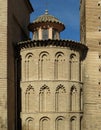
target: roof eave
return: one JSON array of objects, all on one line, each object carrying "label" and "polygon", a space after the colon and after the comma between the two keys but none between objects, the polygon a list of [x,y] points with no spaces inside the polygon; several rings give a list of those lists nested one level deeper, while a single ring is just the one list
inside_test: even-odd
[{"label": "roof eave", "polygon": [[54,28],[58,30],[59,30],[59,32],[63,31],[65,28],[64,24],[58,22],[54,22],[48,21],[46,22],[40,22],[30,23],[28,26],[29,31],[34,32],[34,28],[35,29],[38,27],[49,26]]}]

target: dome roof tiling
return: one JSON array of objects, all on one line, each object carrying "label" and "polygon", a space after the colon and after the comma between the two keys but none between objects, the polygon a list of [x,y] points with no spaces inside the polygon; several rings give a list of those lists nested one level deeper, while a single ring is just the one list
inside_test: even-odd
[{"label": "dome roof tiling", "polygon": [[42,15],[37,18],[31,23],[29,25],[29,30],[32,31],[33,29],[33,28],[43,25],[41,26],[47,25],[51,26],[55,28],[60,31],[63,31],[65,28],[64,24],[60,21],[59,22],[58,18],[55,17],[49,14],[48,13],[48,9],[47,11],[46,9],[45,14]]}]

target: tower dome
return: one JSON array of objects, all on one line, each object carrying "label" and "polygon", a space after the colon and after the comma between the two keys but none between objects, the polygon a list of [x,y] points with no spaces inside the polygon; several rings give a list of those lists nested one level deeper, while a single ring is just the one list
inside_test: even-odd
[{"label": "tower dome", "polygon": [[57,18],[53,16],[48,14],[48,9],[47,11],[46,9],[45,14],[42,15],[37,18],[31,23],[30,23],[28,27],[29,29],[33,34],[33,39],[37,40],[41,40],[54,39],[59,39],[60,37],[59,35],[61,31],[63,31],[65,28],[64,24],[57,19]]}]

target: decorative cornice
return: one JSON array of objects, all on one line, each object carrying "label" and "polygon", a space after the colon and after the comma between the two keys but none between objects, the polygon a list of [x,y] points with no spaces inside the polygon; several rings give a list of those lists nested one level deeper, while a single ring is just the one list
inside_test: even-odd
[{"label": "decorative cornice", "polygon": [[70,40],[52,40],[48,39],[50,40],[32,40],[34,41],[29,40],[20,42],[17,43],[17,49],[21,49],[19,50],[26,48],[24,49],[35,47],[46,47],[50,46],[59,47],[68,47],[72,50],[80,52],[81,56],[81,60],[84,60],[87,54],[88,48],[87,46],[79,42],[74,41]]}]

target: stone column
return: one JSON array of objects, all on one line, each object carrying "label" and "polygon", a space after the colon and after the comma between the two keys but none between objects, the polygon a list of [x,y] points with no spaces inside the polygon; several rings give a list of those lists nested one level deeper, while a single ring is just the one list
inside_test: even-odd
[{"label": "stone column", "polygon": [[49,39],[52,39],[52,28],[49,28]]},{"label": "stone column", "polygon": [[39,40],[42,40],[42,29],[40,27],[38,31],[39,35]]}]

